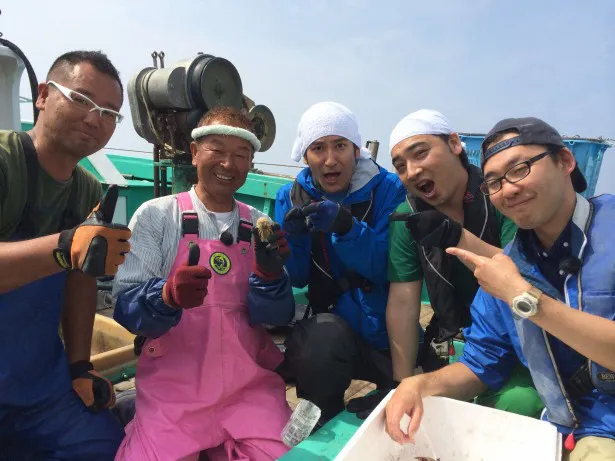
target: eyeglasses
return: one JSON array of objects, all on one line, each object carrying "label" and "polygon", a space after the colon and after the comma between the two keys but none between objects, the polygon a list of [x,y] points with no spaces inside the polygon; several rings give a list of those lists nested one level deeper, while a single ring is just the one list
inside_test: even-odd
[{"label": "eyeglasses", "polygon": [[123,120],[124,116],[117,111],[99,106],[88,97],[78,92],[65,87],[51,80],[46,83],[53,86],[61,92],[67,99],[89,112],[95,111],[96,110],[100,112],[101,118],[104,121],[111,122],[118,124]]},{"label": "eyeglasses", "polygon": [[543,158],[552,152],[552,150],[548,150],[525,161],[517,164],[508,169],[503,176],[483,182],[480,186],[480,191],[485,195],[492,195],[498,192],[502,189],[502,180],[506,179],[510,183],[517,183],[529,175],[531,171],[531,165]]}]

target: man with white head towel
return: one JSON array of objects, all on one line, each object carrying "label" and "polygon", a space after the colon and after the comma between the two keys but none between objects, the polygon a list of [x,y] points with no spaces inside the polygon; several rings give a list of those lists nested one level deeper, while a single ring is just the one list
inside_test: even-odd
[{"label": "man with white head towel", "polygon": [[[291,255],[286,265],[293,286],[301,288],[307,286],[309,305],[305,317],[296,324],[286,342],[285,362],[282,372],[296,380],[298,396],[312,401],[322,410],[321,423],[325,422],[344,409],[344,394],[352,379],[361,379],[376,383],[381,390],[394,387],[385,317],[388,288],[386,271],[388,247],[388,217],[404,199],[406,193],[399,179],[373,161],[368,150],[363,147],[356,119],[353,113],[341,104],[321,101],[311,107],[301,116],[291,158],[307,164],[293,183],[280,188],[276,201],[276,220],[283,223],[291,250]],[[348,408],[364,418],[367,414],[363,407],[350,404]]]},{"label": "man with white head towel", "polygon": [[[390,147],[393,166],[409,193],[392,218],[390,233],[389,272],[390,289],[387,309],[387,323],[391,340],[394,378],[398,381],[413,375],[417,363],[426,371],[436,370],[449,363],[449,357],[455,355],[452,339],[470,324],[470,306],[478,289],[478,283],[472,272],[458,260],[445,252],[448,247],[457,246],[488,257],[498,253],[513,238],[516,231],[516,225],[496,209],[479,189],[484,177],[481,170],[469,162],[464,144],[443,114],[435,110],[421,109],[403,117],[391,132]],[[497,392],[487,391],[477,399],[478,403],[529,416],[539,416],[543,405],[534,388],[529,374],[520,362],[508,382]],[[420,314],[423,282],[426,287],[434,314],[425,332],[424,344],[418,355],[418,338],[412,326]]]}]

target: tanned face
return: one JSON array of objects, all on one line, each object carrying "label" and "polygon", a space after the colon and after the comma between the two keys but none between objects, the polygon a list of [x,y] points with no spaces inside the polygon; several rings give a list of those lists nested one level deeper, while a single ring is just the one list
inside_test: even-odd
[{"label": "tanned face", "polygon": [[410,193],[432,206],[437,207],[450,201],[460,187],[465,187],[466,182],[463,178],[463,166],[459,159],[462,149],[459,137],[454,134],[449,137],[448,141],[434,135],[418,135],[405,139],[394,146],[391,152],[392,163],[401,181]]},{"label": "tanned face", "polygon": [[198,181],[198,187],[204,190],[208,195],[231,199],[235,192],[245,183],[252,161],[254,150],[251,143],[239,137],[211,134],[196,142],[191,143],[192,163],[197,169]]},{"label": "tanned face", "polygon": [[341,136],[333,135],[322,137],[310,144],[305,154],[305,160],[310,168],[313,179],[325,193],[338,193],[347,190],[350,184],[356,163],[360,153],[358,148],[349,140]]},{"label": "tanned face", "polygon": [[[39,85],[39,95],[36,102],[36,107],[40,110],[39,122],[42,126],[44,135],[48,137],[55,146],[79,160],[97,152],[105,146],[115,131],[116,125],[115,121],[102,117],[99,111],[88,112],[76,97],[73,102],[61,93],[59,89],[50,84],[43,83]],[[123,96],[119,83],[111,76],[99,71],[87,61],[71,66],[66,66],[54,72],[51,79],[61,85],[85,96],[100,106],[117,111],[121,109]]]},{"label": "tanned face", "polygon": [[[515,222],[520,229],[540,229],[556,219],[561,209],[562,200],[571,188],[570,174],[574,169],[576,162],[572,153],[567,149],[560,149],[557,153],[555,159],[548,155],[532,164],[529,175],[517,182],[513,183],[503,180],[501,190],[489,196],[493,204],[505,215]],[[489,158],[484,166],[485,181],[499,178],[512,168],[548,150],[546,146],[534,145],[517,145],[496,154]],[[510,133],[498,140],[501,141],[515,137],[516,133]]]}]

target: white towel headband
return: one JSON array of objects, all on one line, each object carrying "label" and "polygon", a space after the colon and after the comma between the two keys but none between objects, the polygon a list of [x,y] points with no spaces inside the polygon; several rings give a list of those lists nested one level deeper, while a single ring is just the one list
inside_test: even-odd
[{"label": "white towel headband", "polygon": [[214,125],[209,125],[198,127],[192,130],[191,135],[194,141],[207,135],[216,134],[239,137],[251,143],[255,151],[259,151],[261,144],[257,137],[251,132],[242,128],[225,125],[216,124]]}]

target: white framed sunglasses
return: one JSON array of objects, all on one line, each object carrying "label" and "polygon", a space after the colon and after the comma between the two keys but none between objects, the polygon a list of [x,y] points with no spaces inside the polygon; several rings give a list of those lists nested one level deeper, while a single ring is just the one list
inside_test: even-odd
[{"label": "white framed sunglasses", "polygon": [[124,116],[117,111],[107,108],[101,107],[86,96],[76,91],[63,86],[53,81],[50,80],[46,83],[53,86],[57,89],[69,100],[89,112],[95,111],[96,110],[100,112],[101,118],[102,120],[118,124],[123,120]]}]

